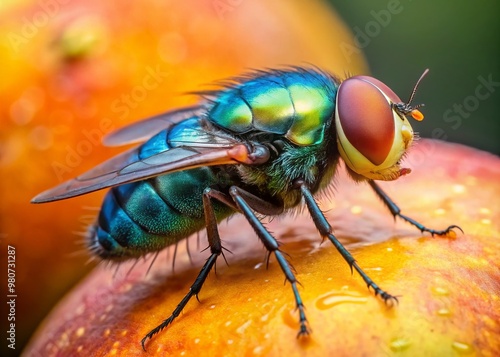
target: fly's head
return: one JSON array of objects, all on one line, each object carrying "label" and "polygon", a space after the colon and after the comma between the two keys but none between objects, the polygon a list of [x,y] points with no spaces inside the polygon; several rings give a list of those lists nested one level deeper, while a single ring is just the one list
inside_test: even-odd
[{"label": "fly's head", "polygon": [[414,136],[413,130],[407,118],[408,114],[420,122],[423,118],[423,114],[417,109],[423,105],[411,106],[411,102],[422,78],[428,73],[427,69],[417,82],[408,101],[404,102],[386,85],[373,77],[365,76],[354,76],[342,82],[339,87],[336,100],[335,119],[337,138],[337,145],[342,158],[354,175],[375,180],[393,180],[403,175],[410,173],[410,169],[401,167],[400,162],[407,149],[411,146]]}]

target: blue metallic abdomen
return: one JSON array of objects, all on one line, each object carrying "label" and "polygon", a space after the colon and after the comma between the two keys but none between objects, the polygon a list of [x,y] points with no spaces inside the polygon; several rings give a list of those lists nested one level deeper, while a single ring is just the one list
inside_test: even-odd
[{"label": "blue metallic abdomen", "polygon": [[[144,253],[157,251],[182,239],[203,228],[205,224],[202,197],[204,189],[208,187],[219,187],[222,173],[217,167],[203,167],[155,177],[114,187],[106,194],[96,225],[91,228],[91,247],[100,257],[118,260],[143,255]],[[158,153],[171,149],[173,145],[168,142],[174,138],[179,128],[175,127],[161,132],[146,142],[139,151],[136,160],[144,159]],[[233,213],[230,208],[217,202],[213,202],[214,210],[219,221]],[[185,134],[191,130],[198,131],[199,119],[193,118],[178,124]]]}]

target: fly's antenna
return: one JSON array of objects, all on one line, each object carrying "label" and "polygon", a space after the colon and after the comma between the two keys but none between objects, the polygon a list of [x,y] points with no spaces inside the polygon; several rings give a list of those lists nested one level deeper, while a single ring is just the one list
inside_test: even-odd
[{"label": "fly's antenna", "polygon": [[[420,83],[425,76],[426,76],[429,71],[428,67],[427,69],[424,70],[424,71],[420,77],[417,81],[409,98],[409,99],[406,104],[409,105],[410,105],[412,101]],[[423,105],[418,105],[413,108],[415,109]]]},{"label": "fly's antenna", "polygon": [[419,104],[415,106],[411,106],[411,103],[415,95],[419,85],[422,80],[427,74],[430,69],[426,68],[416,83],[408,100],[406,103],[394,103],[393,105],[396,110],[405,116],[409,114],[416,120],[421,122],[424,118],[423,114],[417,109],[424,106],[424,104]]}]

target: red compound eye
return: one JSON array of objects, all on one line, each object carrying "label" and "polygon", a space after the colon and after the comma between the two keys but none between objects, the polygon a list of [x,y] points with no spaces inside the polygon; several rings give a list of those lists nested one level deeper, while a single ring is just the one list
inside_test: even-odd
[{"label": "red compound eye", "polygon": [[367,76],[356,76],[349,79],[351,79],[355,78],[363,80],[375,86],[385,94],[393,103],[397,103],[402,102],[402,101],[396,93],[384,83],[377,79],[373,77]]},{"label": "red compound eye", "polygon": [[338,120],[349,143],[371,162],[375,165],[379,165],[385,161],[390,151],[394,141],[395,131],[394,114],[390,101],[382,94],[381,90],[394,102],[401,102],[398,96],[388,87],[377,79],[366,76],[359,76],[346,79],[339,88],[337,100],[338,112]]}]

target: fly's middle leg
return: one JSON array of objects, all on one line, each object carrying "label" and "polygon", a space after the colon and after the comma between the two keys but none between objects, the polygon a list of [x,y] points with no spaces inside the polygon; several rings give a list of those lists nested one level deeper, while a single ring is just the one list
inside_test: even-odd
[{"label": "fly's middle leg", "polygon": [[355,269],[365,282],[369,288],[373,289],[376,295],[380,295],[383,300],[387,303],[399,302],[397,298],[383,290],[361,269],[354,258],[349,252],[338,240],[333,234],[331,225],[330,225],[314,199],[307,185],[301,180],[297,180],[295,184],[298,189],[300,190],[315,225],[322,237],[328,238],[349,265],[351,269],[351,273]]},{"label": "fly's middle leg", "polygon": [[236,186],[230,187],[230,194],[238,208],[250,224],[265,247],[269,252],[274,254],[286,278],[290,283],[295,297],[296,307],[299,312],[299,318],[300,328],[297,337],[309,334],[309,329],[307,325],[307,320],[303,303],[297,286],[299,283],[294,274],[291,267],[284,254],[279,248],[279,244],[275,237],[272,236],[252,210],[262,213],[277,213],[282,211],[282,208],[259,198],[244,190]]}]

